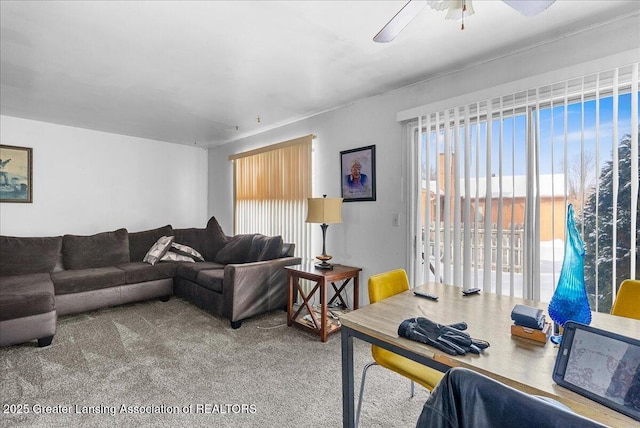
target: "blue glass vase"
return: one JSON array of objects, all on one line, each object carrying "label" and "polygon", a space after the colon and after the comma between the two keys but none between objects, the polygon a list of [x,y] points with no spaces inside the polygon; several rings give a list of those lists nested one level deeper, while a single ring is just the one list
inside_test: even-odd
[{"label": "blue glass vase", "polygon": [[573,206],[569,203],[567,218],[567,238],[565,239],[564,258],[557,286],[548,308],[548,312],[552,320],[562,327],[569,320],[589,325],[591,321],[591,313],[584,280],[584,256],[585,252],[584,245],[575,223]]}]

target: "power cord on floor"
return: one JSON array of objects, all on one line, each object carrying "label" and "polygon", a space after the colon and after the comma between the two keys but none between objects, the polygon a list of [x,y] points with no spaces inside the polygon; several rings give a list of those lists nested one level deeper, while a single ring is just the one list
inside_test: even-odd
[{"label": "power cord on floor", "polygon": [[286,321],[285,323],[280,324],[273,326],[265,327],[261,326],[257,326],[257,329],[263,329],[268,330],[277,328],[282,327],[287,325]]}]

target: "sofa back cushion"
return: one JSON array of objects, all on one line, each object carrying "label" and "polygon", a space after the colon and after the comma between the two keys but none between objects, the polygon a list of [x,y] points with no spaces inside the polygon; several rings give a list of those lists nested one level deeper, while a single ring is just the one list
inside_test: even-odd
[{"label": "sofa back cushion", "polygon": [[268,237],[263,249],[261,252],[258,261],[268,260],[272,260],[280,257],[282,252],[283,246],[283,240],[281,236],[274,236],[272,237]]},{"label": "sofa back cushion", "polygon": [[270,260],[278,258],[281,256],[283,245],[283,240],[281,236],[275,236],[271,237],[260,234],[240,234],[231,237],[225,246],[217,254],[215,261],[221,264],[234,264]]},{"label": "sofa back cushion", "polygon": [[295,249],[295,244],[293,243],[283,243],[282,251],[281,252],[280,256],[281,258],[288,257],[294,257]]},{"label": "sofa back cushion", "polygon": [[175,243],[186,245],[193,248],[201,254],[206,261],[215,261],[217,253],[224,247],[227,242],[227,238],[216,219],[213,216],[209,221],[206,228],[202,229],[198,228],[174,229]]},{"label": "sofa back cushion", "polygon": [[129,233],[129,242],[130,262],[141,262],[149,250],[157,241],[157,240],[163,236],[172,236],[174,233],[171,225],[167,225],[159,228],[139,232]]},{"label": "sofa back cushion", "polygon": [[0,276],[8,276],[39,273],[49,273],[53,271],[57,260],[61,250],[63,239],[61,236],[55,237],[18,237],[0,236]]},{"label": "sofa back cushion", "polygon": [[89,236],[65,235],[63,239],[62,249],[64,265],[65,269],[82,269],[107,267],[130,262],[129,243],[129,239],[127,230],[123,228],[112,232],[105,232]]},{"label": "sofa back cushion", "polygon": [[275,236],[271,237],[259,234],[253,236],[250,252],[248,256],[247,261],[251,262],[269,260],[279,258],[281,254],[283,245],[283,241],[281,236]]},{"label": "sofa back cushion", "polygon": [[222,264],[231,264],[244,263],[251,261],[249,257],[253,242],[254,234],[239,234],[232,237],[220,251],[216,254],[215,262]]}]

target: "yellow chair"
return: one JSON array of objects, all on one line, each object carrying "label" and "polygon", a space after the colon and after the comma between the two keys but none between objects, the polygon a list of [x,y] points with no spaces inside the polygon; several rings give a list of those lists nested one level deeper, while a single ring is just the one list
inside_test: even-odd
[{"label": "yellow chair", "polygon": [[[368,364],[364,367],[363,371],[356,416],[355,426],[358,426],[367,369],[374,365],[379,365],[395,372],[411,380],[411,397],[414,397],[414,381],[431,391],[445,374],[414,361],[374,345],[372,345],[371,350],[374,362]],[[409,282],[406,272],[402,269],[395,270],[371,276],[368,282],[368,290],[370,303],[375,303],[399,293],[409,290]]]},{"label": "yellow chair", "polygon": [[640,280],[635,280],[627,279],[621,283],[617,293],[616,299],[610,313],[614,315],[631,318],[638,319],[640,320]]}]

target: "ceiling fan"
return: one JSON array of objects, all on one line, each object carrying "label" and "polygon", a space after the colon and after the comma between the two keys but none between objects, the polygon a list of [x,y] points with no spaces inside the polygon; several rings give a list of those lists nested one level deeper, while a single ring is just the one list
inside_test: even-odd
[{"label": "ceiling fan", "polygon": [[[447,11],[446,19],[462,19],[462,29],[464,29],[464,16],[473,15],[474,11],[471,0],[409,0],[400,10],[380,31],[373,39],[375,42],[384,43],[392,41],[417,14],[427,5],[436,10],[441,11]],[[525,16],[533,16],[542,12],[555,2],[555,0],[501,0],[505,3]]]}]

